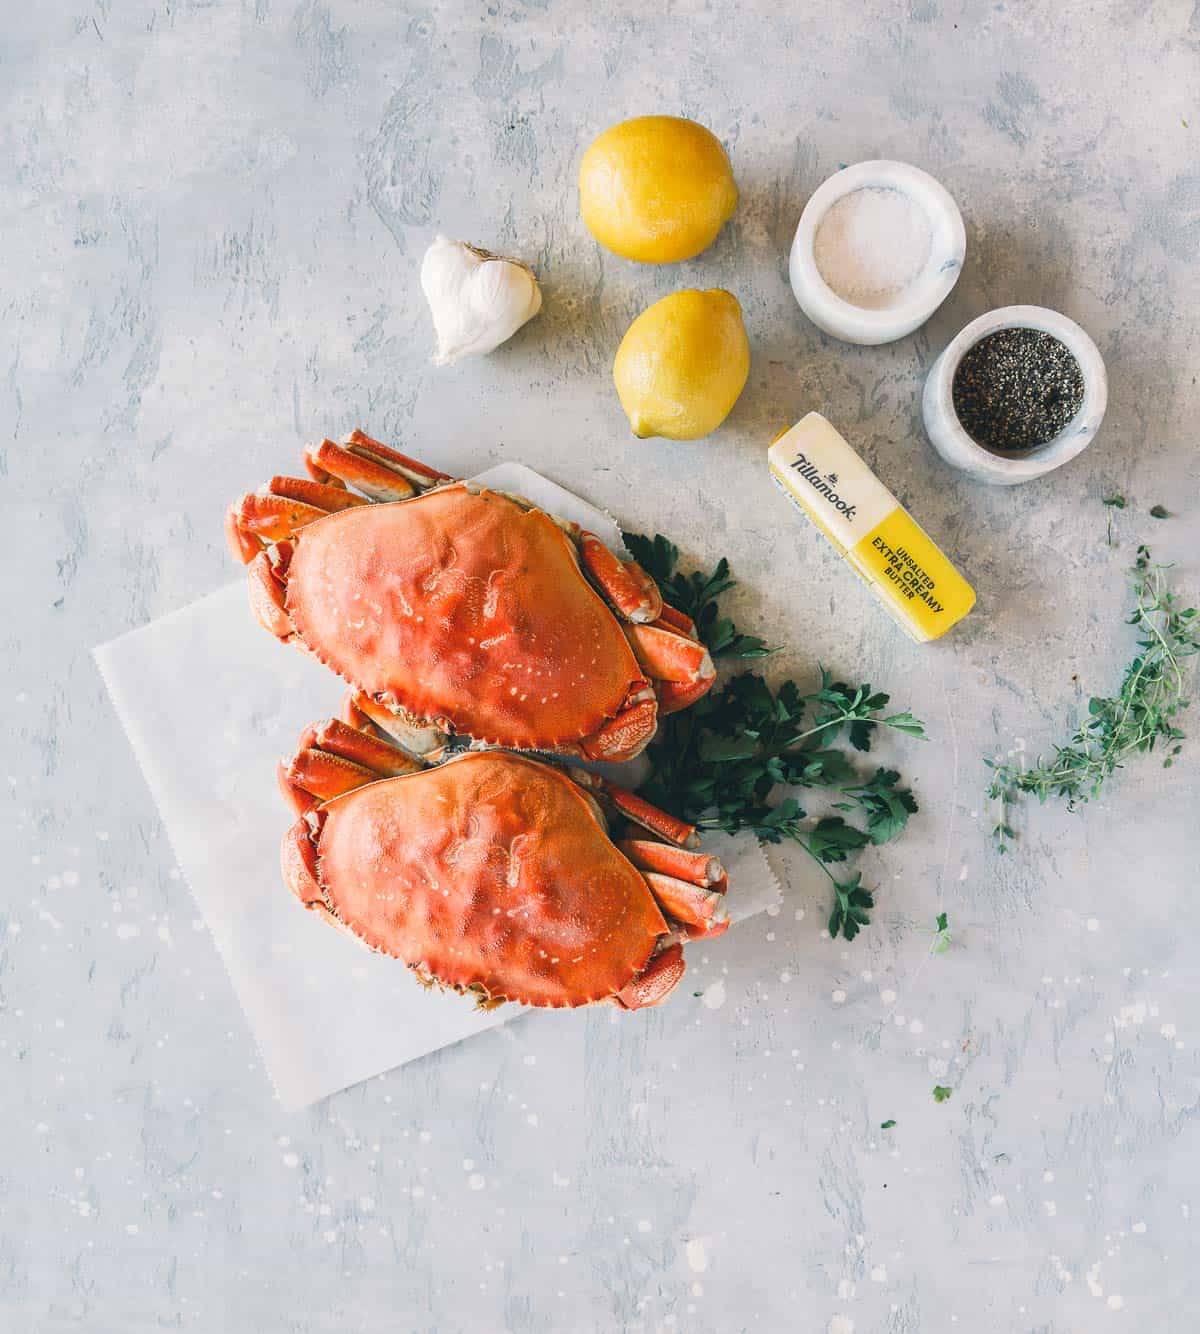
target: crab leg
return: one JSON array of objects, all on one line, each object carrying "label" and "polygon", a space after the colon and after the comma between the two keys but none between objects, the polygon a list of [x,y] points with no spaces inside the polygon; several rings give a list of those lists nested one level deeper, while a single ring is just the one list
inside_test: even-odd
[{"label": "crab leg", "polygon": [[657,683],[657,691],[660,714],[664,716],[681,711],[706,694],[713,687],[713,678],[701,677],[691,683],[663,681]]},{"label": "crab leg", "polygon": [[640,666],[654,680],[690,684],[703,680],[710,681],[715,678],[715,669],[708,651],[704,645],[672,629],[660,625],[630,624],[623,627]]},{"label": "crab leg", "polygon": [[249,564],[263,548],[264,542],[274,542],[291,537],[302,527],[332,512],[368,502],[341,487],[300,478],[275,476],[261,492],[248,493],[228,511],[225,525],[228,544],[235,557]]},{"label": "crab leg", "polygon": [[642,872],[661,909],[667,917],[681,924],[689,936],[717,934],[727,929],[728,919],[724,909],[724,895],[672,877],[654,872]]},{"label": "crab leg", "polygon": [[695,623],[687,614],[664,602],[656,624],[666,628],[674,630],[692,639],[697,639]]},{"label": "crab leg", "polygon": [[356,429],[341,446],[327,439],[307,448],[305,456],[306,468],[316,481],[325,482],[332,477],[351,485],[373,500],[386,502],[407,499],[443,481],[451,480],[449,476],[391,449]]},{"label": "crab leg", "polygon": [[274,476],[266,487],[269,494],[288,498],[305,503],[326,513],[330,513],[370,503],[367,499],[351,492],[337,479],[327,482],[314,481],[308,478],[298,478],[286,476]]},{"label": "crab leg", "polygon": [[618,841],[618,846],[641,871],[663,914],[679,925],[688,937],[707,936],[721,933],[729,927],[723,896],[727,887],[727,878],[719,860],[708,854],[683,850],[663,843],[638,838]]},{"label": "crab leg", "polygon": [[278,773],[281,790],[301,814],[315,805],[380,779],[419,772],[424,766],[392,742],[378,737],[369,722],[361,729],[334,718],[309,726],[301,736],[298,750],[289,760],[281,762]]},{"label": "crab leg", "polygon": [[617,845],[635,866],[644,871],[652,871],[673,877],[717,893],[724,893],[727,887],[727,876],[719,859],[711,854],[687,850],[660,841],[641,838],[619,839]]},{"label": "crab leg", "polygon": [[663,606],[661,595],[656,584],[635,561],[622,561],[592,533],[580,530],[577,537],[582,564],[620,615],[630,622],[650,623],[662,616]]},{"label": "crab leg", "polygon": [[694,826],[660,809],[635,793],[614,784],[598,775],[582,769],[572,768],[569,774],[580,786],[605,798],[621,815],[680,848],[695,848],[700,841]]}]

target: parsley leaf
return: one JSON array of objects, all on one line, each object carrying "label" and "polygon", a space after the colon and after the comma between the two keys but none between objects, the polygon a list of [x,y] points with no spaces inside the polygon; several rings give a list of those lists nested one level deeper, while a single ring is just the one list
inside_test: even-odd
[{"label": "parsley leaf", "polygon": [[[867,752],[880,727],[914,738],[924,738],[924,726],[909,711],[888,712],[889,696],[867,684],[849,685],[821,668],[819,686],[806,693],[792,680],[774,687],[752,670],[733,676],[687,709],[664,717],[649,752],[655,770],[640,792],[649,800],[704,828],[751,829],[766,843],[796,842],[820,865],[832,884],[835,902],[829,920],[829,934],[852,939],[869,920],[874,898],[857,873],[842,879],[831,870],[871,845],[884,844],[902,833],[918,804],[895,769],[877,768],[867,778],[856,765],[853,752]],[[708,576],[678,572],[678,548],[661,536],[653,538],[625,533],[626,547],[657,582],[667,601],[696,620],[697,632],[716,656],[751,657],[769,653],[757,637],[743,635],[718,613],[717,599],[735,585],[727,561],[720,560]],[[780,789],[823,789],[836,797],[833,814],[810,819],[796,797]],[[865,820],[863,827],[844,818],[856,815]]]},{"label": "parsley leaf", "polygon": [[932,1091],[932,1095],[935,1102],[942,1103],[948,1100],[952,1095],[952,1089],[946,1086],[935,1085]]},{"label": "parsley leaf", "polygon": [[888,1130],[895,1127],[897,1123],[894,1119],[889,1119],[881,1123],[880,1128],[882,1130]]},{"label": "parsley leaf", "polygon": [[694,620],[697,634],[714,658],[755,658],[768,656],[776,651],[758,637],[739,632],[731,620],[719,616],[716,598],[736,586],[727,560],[722,557],[707,576],[695,572],[685,575],[677,571],[680,550],[660,533],[651,539],[639,534],[623,532],[622,537],[631,555],[656,582],[665,600]]}]

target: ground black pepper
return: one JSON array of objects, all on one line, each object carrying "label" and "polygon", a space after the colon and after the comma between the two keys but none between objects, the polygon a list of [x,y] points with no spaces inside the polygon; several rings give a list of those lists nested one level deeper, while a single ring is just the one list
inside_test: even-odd
[{"label": "ground black pepper", "polygon": [[1083,374],[1074,356],[1062,342],[1044,331],[1023,327],[998,330],[983,339],[965,352],[953,380],[953,404],[960,423],[976,442],[989,450],[1028,451],[1053,439],[1079,411],[1084,395]]}]

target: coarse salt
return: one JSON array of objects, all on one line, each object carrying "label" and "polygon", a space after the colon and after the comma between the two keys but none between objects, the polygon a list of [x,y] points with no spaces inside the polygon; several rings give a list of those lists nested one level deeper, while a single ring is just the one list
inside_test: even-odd
[{"label": "coarse salt", "polygon": [[828,209],[815,234],[813,250],[815,262],[822,279],[840,298],[863,309],[880,309],[890,306],[915,282],[928,264],[932,243],[932,229],[926,212],[911,196],[895,188],[865,187],[842,196]]}]

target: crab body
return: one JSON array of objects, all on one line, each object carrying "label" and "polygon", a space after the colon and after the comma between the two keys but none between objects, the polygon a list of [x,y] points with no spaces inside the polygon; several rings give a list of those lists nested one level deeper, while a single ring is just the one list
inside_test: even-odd
[{"label": "crab body", "polygon": [[[682,939],[722,931],[725,875],[715,858],[679,845],[695,842],[694,829],[596,778],[508,752],[469,750],[428,769],[385,737],[350,702],[345,716],[308,729],[297,752],[281,768],[282,787],[302,814],[283,842],[283,878],[302,901],[369,947],[406,962],[422,979],[474,995],[486,1006],[509,1000],[534,1006],[573,1007],[610,999],[630,1009],[659,1002],[683,973]],[[603,807],[642,827],[637,837],[613,843]]]},{"label": "crab body", "polygon": [[[422,752],[436,752],[451,734],[464,734],[480,744],[555,751],[598,759],[626,759],[639,752],[655,732],[658,711],[683,707],[711,688],[713,665],[687,617],[664,605],[654,584],[634,562],[618,560],[594,535],[557,521],[519,498],[454,481],[355,432],[343,447],[325,441],[305,456],[313,479],[274,478],[265,494],[246,495],[230,512],[228,527],[232,548],[250,564],[251,602],[260,620],[280,638],[297,642],[366,695],[368,710],[404,721],[407,744]],[[367,492],[373,504],[347,490],[346,481]]]}]

